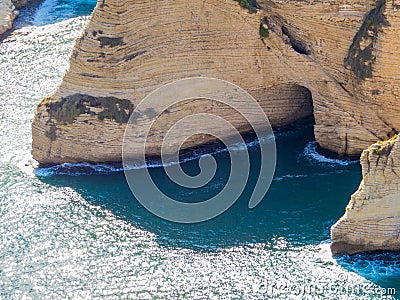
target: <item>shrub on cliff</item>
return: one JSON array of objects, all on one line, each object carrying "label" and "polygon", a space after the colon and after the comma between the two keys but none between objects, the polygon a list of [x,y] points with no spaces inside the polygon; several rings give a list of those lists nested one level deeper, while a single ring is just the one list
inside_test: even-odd
[{"label": "shrub on cliff", "polygon": [[251,13],[256,13],[259,7],[258,3],[254,0],[236,0],[242,8],[246,9]]},{"label": "shrub on cliff", "polygon": [[269,32],[268,28],[267,28],[262,24],[260,24],[259,32],[261,37],[264,38],[268,38],[269,36]]}]

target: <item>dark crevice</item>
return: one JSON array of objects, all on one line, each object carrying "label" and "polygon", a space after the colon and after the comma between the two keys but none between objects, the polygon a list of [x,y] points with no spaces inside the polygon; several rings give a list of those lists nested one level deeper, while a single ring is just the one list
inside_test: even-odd
[{"label": "dark crevice", "polygon": [[106,46],[108,46],[111,48],[124,45],[123,38],[121,37],[108,37],[102,36],[104,37],[98,37],[97,39],[100,43],[100,47],[102,48]]},{"label": "dark crevice", "polygon": [[83,73],[79,73],[76,75],[85,76],[83,77],[98,78],[104,78],[104,76],[95,75],[93,74]]},{"label": "dark crevice", "polygon": [[282,27],[282,33],[287,36],[291,45],[295,51],[303,55],[307,55],[311,54],[311,52],[305,42],[304,42],[297,38],[291,33],[287,27],[283,26]]},{"label": "dark crevice", "polygon": [[137,57],[146,53],[148,52],[145,50],[142,51],[136,52],[131,54],[124,57],[124,60],[129,61]]}]

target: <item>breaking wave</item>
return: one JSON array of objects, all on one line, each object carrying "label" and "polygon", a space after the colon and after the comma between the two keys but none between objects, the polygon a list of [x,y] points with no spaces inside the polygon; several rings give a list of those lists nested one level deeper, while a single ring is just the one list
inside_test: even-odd
[{"label": "breaking wave", "polygon": [[317,151],[317,146],[318,148],[317,142],[313,141],[307,144],[302,154],[310,163],[320,163],[333,166],[347,166],[359,163],[359,160],[340,159],[330,158],[325,156],[321,154]]}]

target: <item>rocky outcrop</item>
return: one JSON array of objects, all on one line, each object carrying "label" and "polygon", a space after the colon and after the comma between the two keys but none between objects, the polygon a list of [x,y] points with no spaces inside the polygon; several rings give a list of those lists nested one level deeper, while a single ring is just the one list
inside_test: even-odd
[{"label": "rocky outcrop", "polygon": [[[17,9],[21,8],[27,5],[27,4],[29,0],[16,0],[12,0],[12,2]],[[30,0],[31,1],[33,0]]]},{"label": "rocky outcrop", "polygon": [[351,200],[346,209],[345,215],[332,227],[331,232],[332,243],[331,247],[333,254],[352,254],[362,252],[378,250],[400,250],[400,137],[396,137],[386,142],[374,144],[362,153],[361,160],[363,175],[363,180],[359,188],[356,193],[352,195]]},{"label": "rocky outcrop", "polygon": [[16,9],[20,9],[26,5],[28,0],[0,0],[0,35],[6,32],[11,29],[12,29],[13,25],[13,22],[18,15],[19,15],[19,11]]},{"label": "rocky outcrop", "polygon": [[11,0],[0,0],[0,34],[2,34],[7,31],[11,29],[13,24],[14,19],[18,16],[18,12],[15,7]]},{"label": "rocky outcrop", "polygon": [[[266,112],[273,127],[286,125],[313,114],[315,118],[315,137],[322,147],[340,154],[357,155],[373,142],[390,138],[400,127],[400,108],[393,104],[400,99],[400,69],[396,67],[399,63],[399,54],[400,12],[396,0],[384,0],[281,1],[258,1],[258,11],[241,0],[241,8],[236,1],[196,0],[159,1],[156,6],[152,1],[127,1],[107,0],[99,1],[88,25],[76,43],[71,56],[70,67],[58,89],[39,104],[33,123],[33,156],[40,164],[56,164],[66,162],[90,162],[121,161],[121,145],[126,124],[110,114],[103,100],[129,102],[135,107],[146,95],[162,85],[181,78],[205,76],[223,79],[239,85],[254,96]],[[185,103],[174,111],[194,113],[206,111],[229,118],[233,113],[208,104]],[[164,122],[169,125],[175,117],[171,112]],[[237,126],[245,131],[250,128],[240,121]],[[200,139],[192,143],[203,144],[208,139]],[[73,112],[68,115],[59,112]],[[97,106],[91,106],[94,100]]]}]

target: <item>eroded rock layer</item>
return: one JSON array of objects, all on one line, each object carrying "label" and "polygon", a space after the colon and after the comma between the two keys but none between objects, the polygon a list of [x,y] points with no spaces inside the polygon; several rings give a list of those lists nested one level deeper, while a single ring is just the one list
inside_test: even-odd
[{"label": "eroded rock layer", "polygon": [[[390,138],[400,127],[399,109],[395,104],[399,99],[400,69],[395,67],[399,62],[400,11],[395,1],[352,0],[310,1],[259,1],[259,10],[254,14],[240,7],[236,1],[211,0],[201,1],[194,0],[160,1],[128,1],[107,0],[98,2],[87,28],[77,41],[71,56],[70,67],[61,85],[54,93],[39,104],[33,123],[33,157],[42,164],[56,164],[66,162],[90,162],[121,161],[122,138],[126,124],[118,118],[131,110],[118,107],[112,114],[104,99],[113,99],[111,105],[117,101],[129,101],[134,107],[148,94],[162,85],[181,78],[204,76],[223,79],[236,84],[248,91],[261,104],[274,127],[290,124],[313,113],[316,121],[315,131],[316,139],[322,147],[340,154],[357,155],[369,145],[377,140]],[[207,105],[185,103],[174,111],[203,112]],[[231,113],[213,106],[207,111],[229,117]],[[368,72],[360,73],[362,66],[368,66]],[[208,141],[200,138],[197,145]]]},{"label": "eroded rock layer", "polygon": [[351,254],[362,252],[380,250],[400,250],[400,136],[383,143],[376,143],[362,153],[361,160],[363,175],[363,180],[357,192],[351,198],[351,200],[346,209],[346,214],[331,228],[332,246],[331,246],[333,254]]}]

